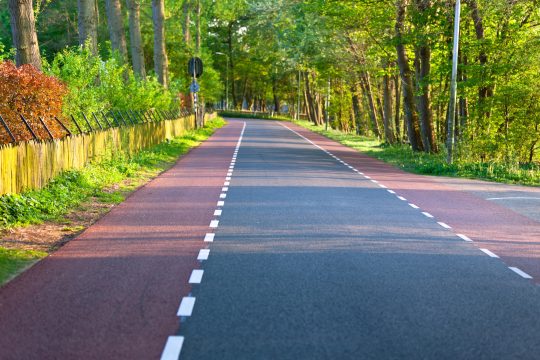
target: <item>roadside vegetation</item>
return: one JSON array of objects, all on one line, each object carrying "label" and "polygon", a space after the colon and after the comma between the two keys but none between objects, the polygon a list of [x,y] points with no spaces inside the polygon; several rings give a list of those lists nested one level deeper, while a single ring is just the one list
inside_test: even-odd
[{"label": "roadside vegetation", "polygon": [[[222,127],[225,123],[221,117],[207,122],[204,128],[187,132],[182,136],[141,151],[129,158],[123,154],[113,154],[109,158],[90,164],[83,169],[69,171],[61,175],[52,181],[43,189],[17,194],[4,195],[0,197],[0,230],[8,230],[12,228],[42,223],[47,221],[58,222],[69,227],[69,221],[65,219],[65,215],[76,210],[90,199],[109,204],[116,204],[122,202],[130,192],[173,165],[179,157],[208,138],[217,128]],[[47,254],[46,252],[20,249],[8,249],[0,247],[0,284]]]}]

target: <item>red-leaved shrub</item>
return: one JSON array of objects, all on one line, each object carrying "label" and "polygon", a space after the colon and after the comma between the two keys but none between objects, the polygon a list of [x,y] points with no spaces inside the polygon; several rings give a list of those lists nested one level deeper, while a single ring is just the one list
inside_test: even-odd
[{"label": "red-leaved shrub", "polygon": [[[65,85],[59,80],[54,77],[43,74],[31,65],[23,65],[18,67],[10,61],[0,62],[0,114],[8,125],[17,141],[31,140],[33,137],[21,119],[19,113],[26,118],[37,137],[41,139],[51,138],[38,118],[40,115],[55,138],[63,137],[66,131],[54,120],[54,116],[61,117],[62,111],[62,100],[67,90]],[[3,126],[0,126],[0,143],[13,142]]]}]

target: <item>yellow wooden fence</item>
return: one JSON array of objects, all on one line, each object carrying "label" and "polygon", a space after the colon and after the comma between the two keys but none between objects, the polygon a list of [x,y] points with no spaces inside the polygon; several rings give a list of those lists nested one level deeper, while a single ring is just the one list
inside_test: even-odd
[{"label": "yellow wooden fence", "polygon": [[91,133],[75,135],[59,139],[43,141],[30,141],[22,143],[4,145],[0,147],[0,195],[11,193],[19,193],[26,190],[42,188],[54,177],[67,170],[82,168],[91,161],[112,153],[119,153],[132,154],[140,150],[159,143],[171,138],[182,135],[185,131],[194,128],[194,116],[188,116],[172,120],[166,120],[159,122],[137,124],[130,126],[108,129]]}]

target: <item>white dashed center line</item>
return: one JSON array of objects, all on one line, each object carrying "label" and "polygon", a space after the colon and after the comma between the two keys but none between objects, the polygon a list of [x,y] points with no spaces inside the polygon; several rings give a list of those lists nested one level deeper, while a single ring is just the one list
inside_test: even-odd
[{"label": "white dashed center line", "polygon": [[440,226],[447,229],[451,229],[451,227],[445,223],[443,222],[437,222]]},{"label": "white dashed center line", "polygon": [[209,256],[210,252],[210,249],[201,249],[199,252],[197,259],[197,260],[202,261],[207,260]]},{"label": "white dashed center line", "polygon": [[219,225],[219,221],[217,220],[212,220],[210,223],[209,227],[212,228],[217,228]]},{"label": "white dashed center line", "polygon": [[183,344],[184,340],[184,336],[169,336],[161,356],[160,360],[178,360]]},{"label": "white dashed center line", "polygon": [[196,298],[194,297],[184,297],[182,300],[177,313],[177,316],[191,316],[195,302]]},{"label": "white dashed center line", "polygon": [[215,234],[213,233],[208,233],[205,235],[204,242],[213,242],[214,240]]},{"label": "white dashed center line", "polygon": [[427,212],[422,212],[422,214],[429,218],[434,218],[434,216]]},{"label": "white dashed center line", "polygon": [[191,284],[199,284],[201,283],[204,272],[204,270],[194,269],[192,272],[188,282]]},{"label": "white dashed center line", "polygon": [[489,256],[493,258],[499,258],[499,256],[498,256],[489,250],[487,249],[479,249],[483,252]]},{"label": "white dashed center line", "polygon": [[526,279],[532,279],[532,276],[524,272],[518,268],[516,267],[509,267],[509,269],[510,269],[522,277]]},{"label": "white dashed center line", "polygon": [[221,216],[222,214],[222,210],[215,210],[214,212],[214,216]]},{"label": "white dashed center line", "polygon": [[411,203],[409,203],[409,206],[415,209],[419,209],[420,208],[416,205]]},{"label": "white dashed center line", "polygon": [[230,189],[227,187],[223,187],[221,191],[224,192],[226,192]]},{"label": "white dashed center line", "polygon": [[471,239],[465,235],[461,234],[455,234],[459,237],[465,241],[472,242],[472,239]]},{"label": "white dashed center line", "polygon": [[221,193],[223,194],[220,194],[220,198],[223,199],[225,199],[227,195],[225,193]]},{"label": "white dashed center line", "polygon": [[387,190],[390,194],[394,194],[396,193],[392,190]]},{"label": "white dashed center line", "polygon": [[218,201],[217,204],[218,207],[220,207],[224,206],[225,202],[223,201]]},{"label": "white dashed center line", "polygon": [[397,196],[397,198],[403,201],[407,201],[407,199],[401,196]]}]

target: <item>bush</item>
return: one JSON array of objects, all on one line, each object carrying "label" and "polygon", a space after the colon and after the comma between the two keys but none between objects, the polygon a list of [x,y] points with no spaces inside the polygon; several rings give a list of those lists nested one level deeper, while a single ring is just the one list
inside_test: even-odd
[{"label": "bush", "polygon": [[[65,133],[62,128],[52,117],[56,116],[60,117],[62,113],[62,99],[66,92],[66,88],[64,84],[54,77],[43,74],[31,65],[25,65],[18,67],[10,61],[0,62],[0,99],[0,113],[10,128],[17,141],[31,140],[33,137],[20,118],[19,114],[23,115],[28,121],[31,127],[38,137],[44,139],[50,137],[37,117],[42,117],[47,126],[55,138],[62,137]],[[13,141],[2,126],[0,133],[0,143],[7,143]]]}]

